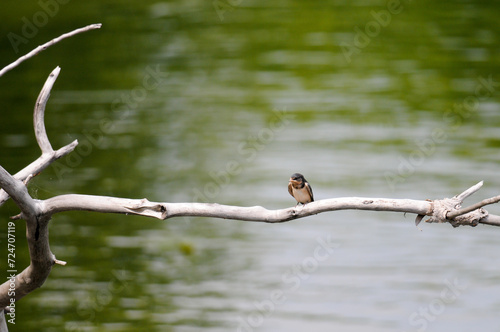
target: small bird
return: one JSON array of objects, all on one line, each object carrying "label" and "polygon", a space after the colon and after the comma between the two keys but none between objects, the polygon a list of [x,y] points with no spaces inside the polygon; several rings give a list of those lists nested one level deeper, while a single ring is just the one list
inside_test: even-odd
[{"label": "small bird", "polygon": [[299,203],[304,204],[314,201],[312,188],[302,174],[298,173],[294,173],[290,178],[288,186],[288,190],[291,196],[293,196],[297,201],[297,206]]}]

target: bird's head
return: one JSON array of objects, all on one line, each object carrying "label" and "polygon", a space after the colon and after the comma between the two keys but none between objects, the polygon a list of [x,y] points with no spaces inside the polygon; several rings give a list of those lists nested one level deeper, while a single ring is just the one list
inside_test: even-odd
[{"label": "bird's head", "polygon": [[301,185],[305,180],[304,176],[302,174],[298,173],[293,173],[295,174],[292,174],[289,180],[289,182],[295,185]]}]

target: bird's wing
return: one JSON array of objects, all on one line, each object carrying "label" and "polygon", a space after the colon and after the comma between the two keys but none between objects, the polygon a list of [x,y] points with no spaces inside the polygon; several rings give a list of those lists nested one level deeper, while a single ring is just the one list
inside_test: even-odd
[{"label": "bird's wing", "polygon": [[305,186],[307,189],[308,193],[309,193],[311,198],[311,202],[315,201],[314,200],[312,188],[307,181],[305,184]]},{"label": "bird's wing", "polygon": [[288,185],[288,192],[289,192],[291,196],[295,198],[293,194],[293,190],[292,185],[290,182]]}]

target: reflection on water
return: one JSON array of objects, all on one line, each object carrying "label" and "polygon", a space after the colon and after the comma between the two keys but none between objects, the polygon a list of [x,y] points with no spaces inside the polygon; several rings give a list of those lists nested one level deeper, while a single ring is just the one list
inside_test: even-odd
[{"label": "reflection on water", "polygon": [[[87,2],[86,6],[101,8],[102,30],[56,46],[1,79],[6,88],[0,95],[8,114],[0,123],[1,164],[14,172],[40,154],[31,133],[31,109],[45,77],[56,64],[63,68],[47,108],[47,126],[54,148],[79,138],[80,148],[35,179],[30,186],[31,195],[41,199],[62,193],[77,192],[174,202],[201,201],[282,209],[295,203],[285,190],[290,173],[301,172],[311,181],[317,199],[345,196],[394,197],[421,199],[451,197],[483,179],[486,183],[475,199],[497,195],[498,181],[499,70],[497,57],[499,25],[494,4],[447,1],[436,4],[402,1],[402,10],[392,14],[390,22],[373,23],[390,4],[372,1],[311,3],[291,1],[272,2],[186,1],[129,3],[129,8],[106,2]],[[496,254],[497,230],[491,227],[453,229],[448,225],[424,225],[422,233],[413,226],[414,216],[375,212],[341,211],[276,225],[196,218],[178,218],[164,222],[128,216],[73,213],[55,216],[51,228],[52,251],[69,265],[55,268],[43,288],[19,302],[19,321],[11,330],[33,330],[42,326],[63,331],[129,331],[133,330],[218,331],[331,331],[490,331],[497,323],[499,274]],[[87,20],[88,11],[71,2],[38,37],[44,41],[71,28],[63,19]],[[157,68],[165,74],[152,87],[149,68]],[[357,50],[349,59],[340,46],[357,46]],[[12,203],[1,210],[4,217],[17,213]],[[6,40],[1,63],[13,57]],[[28,265],[26,254],[18,263]],[[498,207],[490,206],[490,213],[498,213]],[[15,29],[20,22],[9,20]]]}]

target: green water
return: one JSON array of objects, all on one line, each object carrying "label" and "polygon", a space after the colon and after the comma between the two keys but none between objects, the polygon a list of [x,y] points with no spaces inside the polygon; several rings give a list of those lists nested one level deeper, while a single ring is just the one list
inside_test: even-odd
[{"label": "green water", "polygon": [[[103,23],[103,28],[62,41],[0,78],[0,164],[13,174],[40,155],[33,133],[31,111],[44,80],[57,65],[62,68],[47,107],[46,127],[54,149],[79,139],[79,148],[36,177],[29,186],[32,196],[41,199],[71,192],[175,202],[203,201],[275,209],[295,205],[286,188],[290,174],[301,171],[312,184],[316,199],[351,196],[427,199],[450,197],[484,179],[485,185],[472,201],[499,194],[500,83],[498,3],[485,1],[308,1],[154,1],[16,2],[8,0],[0,21],[0,66],[6,65],[49,39],[90,23]],[[9,325],[10,331],[302,331],[306,329],[317,331],[497,331],[499,310],[498,228],[483,226],[453,229],[448,225],[423,225],[422,233],[414,227],[413,216],[376,212],[343,211],[276,225],[196,218],[181,218],[165,221],[127,216],[73,212],[54,216],[50,230],[52,252],[68,266],[55,266],[43,287],[17,303],[16,325]],[[17,222],[16,263],[20,271],[29,263],[22,222]],[[6,254],[7,218],[19,212],[11,201],[1,208],[0,251]],[[498,206],[490,206],[490,213],[500,214]],[[329,251],[320,243],[333,243]],[[325,259],[314,258],[319,249]]]}]

